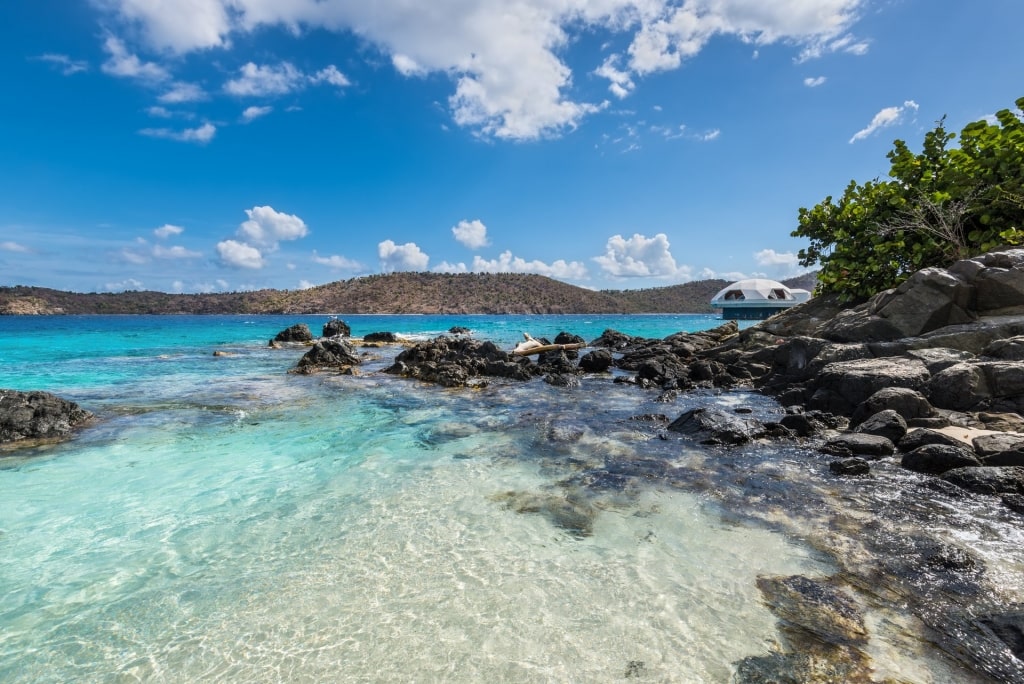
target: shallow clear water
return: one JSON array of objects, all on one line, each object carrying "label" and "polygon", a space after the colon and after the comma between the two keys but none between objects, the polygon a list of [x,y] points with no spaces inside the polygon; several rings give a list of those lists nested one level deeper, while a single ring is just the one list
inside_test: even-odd
[{"label": "shallow clear water", "polygon": [[[722,508],[722,497],[699,487],[641,486],[585,494],[593,525],[582,535],[542,504],[574,496],[566,481],[590,464],[647,453],[699,473],[715,455],[661,440],[627,420],[640,412],[682,412],[689,402],[753,403],[759,411],[778,411],[769,401],[733,395],[688,397],[671,406],[654,404],[651,395],[591,377],[570,392],[537,382],[455,392],[374,373],[396,350],[383,350],[358,377],[288,376],[302,349],[270,350],[265,341],[287,325],[304,319],[316,333],[325,317],[216,317],[0,317],[0,387],[50,390],[79,401],[100,418],[70,443],[0,457],[0,682],[106,681],[610,681],[638,675],[653,681],[726,682],[737,659],[770,651],[776,641],[775,618],[763,605],[754,581],[759,574],[830,575],[833,564],[801,536],[741,522]],[[351,317],[354,336],[384,329],[424,338],[460,324],[510,347],[524,332],[552,337],[562,329],[595,338],[605,327],[655,337],[718,324],[709,317]],[[914,674],[910,681],[941,681],[931,660],[879,643],[879,666]]]}]

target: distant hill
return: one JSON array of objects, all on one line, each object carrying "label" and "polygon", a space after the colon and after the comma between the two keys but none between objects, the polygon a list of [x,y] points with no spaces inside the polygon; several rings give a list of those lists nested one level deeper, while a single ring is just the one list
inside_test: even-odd
[{"label": "distant hill", "polygon": [[[218,314],[237,313],[268,314],[345,313],[540,314],[575,313],[711,313],[709,301],[728,281],[706,280],[659,288],[593,291],[542,276],[530,274],[448,274],[403,272],[334,282],[304,290],[270,290],[209,294],[173,294],[149,291],[131,291],[120,293],[73,293],[44,288],[19,286],[0,288],[0,314]],[[807,276],[783,282],[791,287],[814,289]]]}]

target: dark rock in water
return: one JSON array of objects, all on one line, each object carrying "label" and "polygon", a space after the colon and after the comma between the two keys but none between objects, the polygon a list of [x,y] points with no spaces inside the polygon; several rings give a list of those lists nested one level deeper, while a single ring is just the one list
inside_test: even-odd
[{"label": "dark rock in water", "polygon": [[553,350],[539,354],[537,360],[537,365],[544,371],[551,374],[574,374],[577,370],[576,364],[569,358],[568,354],[571,353],[575,358],[576,351]]},{"label": "dark rock in water", "polygon": [[580,387],[582,383],[579,378],[575,375],[563,373],[553,373],[543,377],[544,382],[553,386],[571,388]]},{"label": "dark rock in water", "polygon": [[368,343],[386,343],[390,344],[400,342],[398,337],[395,333],[386,331],[384,332],[374,332],[364,335],[363,340]]},{"label": "dark rock in water", "polygon": [[756,583],[768,607],[787,627],[799,629],[814,636],[827,644],[852,645],[866,643],[868,636],[861,609],[852,597],[827,581],[816,580],[800,575],[787,576],[758,576]]},{"label": "dark rock in water", "polygon": [[498,377],[516,380],[527,380],[543,373],[542,369],[524,357],[515,357],[499,348],[491,341],[484,342],[467,337],[439,337],[433,340],[419,343],[397,355],[394,364],[383,372],[451,387],[467,386],[477,377]]},{"label": "dark rock in water", "polygon": [[625,672],[624,677],[628,679],[636,677],[643,677],[646,670],[644,661],[634,660],[628,662]]},{"label": "dark rock in water", "polygon": [[868,418],[856,428],[856,432],[884,437],[895,443],[899,442],[907,433],[907,425],[905,419],[893,409],[886,409],[875,414]]},{"label": "dark rock in water", "polygon": [[741,418],[733,414],[717,408],[698,408],[685,412],[668,426],[668,430],[692,437],[704,444],[719,444],[736,445],[745,443],[760,436],[763,432],[763,426],[755,420]]},{"label": "dark rock in water", "polygon": [[307,324],[303,323],[299,323],[281,331],[275,336],[271,342],[287,342],[304,343],[313,341],[313,336]]},{"label": "dark rock in water", "polygon": [[351,336],[351,327],[344,321],[336,318],[332,318],[328,322],[324,324],[322,331],[322,337],[326,338],[339,336],[343,337],[347,337]]},{"label": "dark rock in water", "polygon": [[68,437],[72,431],[93,417],[91,413],[83,409],[77,404],[47,392],[37,391],[24,392],[10,389],[0,389],[0,444],[23,441],[46,440],[59,439]]},{"label": "dark rock in water", "polygon": [[1000,494],[1017,494],[1024,495],[1024,467],[963,467],[954,469],[944,473],[942,479],[974,493],[995,495]]},{"label": "dark rock in water", "polygon": [[831,472],[836,475],[843,476],[857,476],[870,474],[870,465],[868,461],[862,458],[856,457],[851,457],[830,462],[829,467]]},{"label": "dark rock in water", "polygon": [[601,336],[591,342],[589,346],[594,347],[606,348],[620,350],[628,347],[633,344],[638,340],[642,340],[644,338],[638,338],[610,329],[606,329]]},{"label": "dark rock in water", "polygon": [[662,423],[670,422],[667,416],[663,414],[642,414],[642,415],[629,416],[629,420],[641,422]]},{"label": "dark rock in water", "polygon": [[939,444],[957,447],[963,447],[963,443],[953,437],[941,432],[926,428],[918,428],[909,431],[899,442],[900,451],[907,452],[913,451],[923,446],[931,444]]},{"label": "dark rock in water", "polygon": [[891,440],[880,436],[857,433],[844,433],[828,440],[820,449],[825,453],[840,456],[858,456],[876,459],[891,455],[895,452],[895,447]]},{"label": "dark rock in water", "polygon": [[886,410],[893,410],[904,419],[908,420],[932,416],[933,408],[926,398],[918,391],[902,387],[888,387],[879,390],[858,406],[851,419],[851,424],[856,425],[873,415]]},{"label": "dark rock in water", "polygon": [[613,359],[611,353],[604,349],[600,349],[589,352],[580,358],[578,365],[581,370],[590,373],[600,373],[605,372],[611,367]]},{"label": "dark rock in water", "polygon": [[1024,495],[1018,494],[1007,494],[1002,497],[1002,503],[1008,508],[1020,514],[1024,515]]},{"label": "dark rock in water", "polygon": [[538,494],[527,492],[512,492],[502,493],[491,498],[494,500],[503,503],[506,508],[518,513],[539,513],[548,518],[551,523],[577,537],[586,537],[592,534],[596,511],[583,495],[575,492],[569,492],[565,497],[549,494]]},{"label": "dark rock in water", "polygon": [[456,335],[466,335],[471,333],[470,329],[466,327],[460,326],[453,326],[447,331],[451,334]]},{"label": "dark rock in water", "polygon": [[557,345],[576,344],[586,344],[585,340],[581,336],[562,331],[555,338],[553,343]]},{"label": "dark rock in water", "polygon": [[789,429],[796,435],[800,437],[807,437],[821,432],[826,429],[824,424],[805,413],[796,413],[785,416],[778,422],[783,426]]},{"label": "dark rock in water", "polygon": [[309,374],[326,370],[345,371],[359,365],[360,361],[353,348],[350,344],[341,338],[336,337],[319,340],[313,346],[299,361],[295,370],[301,374]]},{"label": "dark rock in water", "polygon": [[904,468],[918,472],[929,474],[938,475],[954,469],[982,465],[974,453],[963,447],[940,444],[928,444],[903,455],[901,464]]}]

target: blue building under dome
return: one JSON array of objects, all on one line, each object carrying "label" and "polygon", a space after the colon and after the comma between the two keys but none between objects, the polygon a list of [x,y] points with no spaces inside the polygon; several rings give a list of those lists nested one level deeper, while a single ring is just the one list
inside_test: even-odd
[{"label": "blue building under dome", "polygon": [[746,279],[735,282],[719,291],[711,301],[711,307],[722,309],[722,319],[755,320],[763,320],[774,314],[811,299],[811,293],[806,290],[789,288],[779,282],[767,279]]}]

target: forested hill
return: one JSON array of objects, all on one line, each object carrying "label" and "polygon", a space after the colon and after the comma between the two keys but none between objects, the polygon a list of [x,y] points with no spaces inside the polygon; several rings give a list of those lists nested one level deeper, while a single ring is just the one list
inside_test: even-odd
[{"label": "forested hill", "polygon": [[[559,313],[710,313],[709,299],[729,282],[722,280],[706,280],[660,288],[594,291],[533,274],[446,274],[401,272],[339,281],[303,290],[270,290],[209,294],[172,294],[148,291],[131,291],[120,293],[72,293],[43,288],[18,286],[0,288],[0,314],[145,314],[316,313],[410,313],[491,314],[514,313],[536,314]],[[790,286],[811,289],[806,283],[785,281]]]}]

